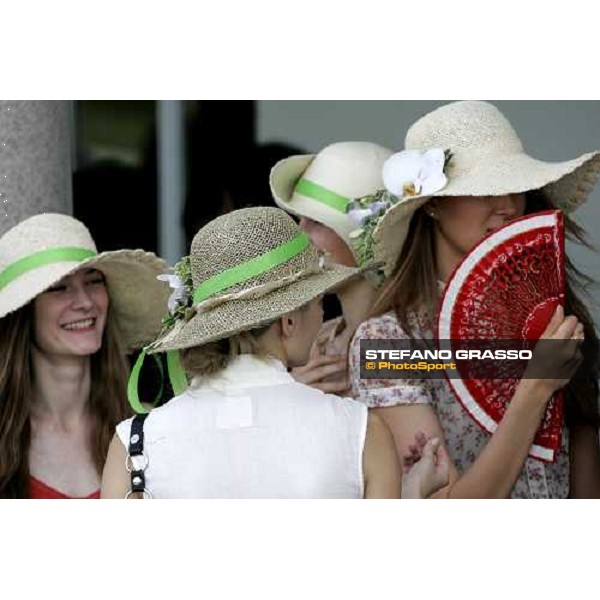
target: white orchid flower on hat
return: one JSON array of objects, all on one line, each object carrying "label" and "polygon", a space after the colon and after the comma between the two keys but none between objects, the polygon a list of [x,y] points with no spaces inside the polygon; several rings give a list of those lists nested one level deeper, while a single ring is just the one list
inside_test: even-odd
[{"label": "white orchid flower on hat", "polygon": [[376,201],[364,208],[354,208],[348,212],[348,217],[352,223],[358,227],[362,227],[367,219],[371,217],[376,217],[386,210],[388,204],[383,201]]},{"label": "white orchid flower on hat", "polygon": [[171,294],[168,300],[168,308],[170,313],[174,314],[182,303],[183,305],[187,297],[187,289],[185,283],[178,275],[170,274],[162,274],[157,276],[157,279],[161,281],[168,282],[170,288],[174,290]]},{"label": "white orchid flower on hat", "polygon": [[446,153],[441,148],[434,148],[424,152],[417,150],[407,150],[394,154],[384,163],[382,176],[386,189],[395,196],[402,198],[417,196],[432,196],[447,185],[447,179],[443,172],[447,159]]},{"label": "white orchid flower on hat", "polygon": [[365,266],[371,264],[374,258],[373,235],[381,219],[388,210],[399,202],[416,197],[433,195],[445,187],[448,182],[444,171],[451,158],[451,153],[440,148],[433,148],[426,151],[414,150],[404,150],[393,155],[383,164],[382,177],[385,187],[374,194],[355,199],[347,205],[347,218],[358,227],[348,235],[354,249],[360,265]]}]

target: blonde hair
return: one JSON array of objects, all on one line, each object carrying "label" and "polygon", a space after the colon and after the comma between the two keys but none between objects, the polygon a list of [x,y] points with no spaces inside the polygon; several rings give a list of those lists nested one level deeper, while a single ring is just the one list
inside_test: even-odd
[{"label": "blonde hair", "polygon": [[184,369],[189,377],[209,377],[216,374],[225,369],[232,360],[238,356],[244,354],[261,355],[260,339],[272,325],[275,320],[258,328],[248,331],[201,346],[192,347],[181,351],[181,358]]}]

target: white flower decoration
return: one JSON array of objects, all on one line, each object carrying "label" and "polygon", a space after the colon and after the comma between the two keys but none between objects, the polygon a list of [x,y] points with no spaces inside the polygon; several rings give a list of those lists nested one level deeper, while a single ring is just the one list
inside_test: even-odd
[{"label": "white flower decoration", "polygon": [[371,215],[371,211],[367,208],[361,209],[357,208],[348,212],[348,217],[351,222],[358,227],[362,226],[365,220]]},{"label": "white flower decoration", "polygon": [[380,201],[375,202],[369,207],[373,216],[378,216],[385,211],[388,207],[388,203],[384,201],[380,200]]},{"label": "white flower decoration", "polygon": [[174,314],[180,304],[185,302],[187,295],[186,287],[183,281],[177,275],[167,274],[157,275],[157,279],[169,283],[170,288],[174,290],[168,300],[168,308],[170,313]]},{"label": "white flower decoration", "polygon": [[383,167],[383,179],[386,189],[392,194],[399,197],[424,196],[432,196],[447,184],[447,179],[443,172],[445,164],[445,152],[441,149],[435,148],[423,152],[416,150],[406,150],[392,155],[385,163]]},{"label": "white flower decoration", "polygon": [[359,227],[363,226],[367,218],[374,216],[378,216],[387,209],[387,203],[383,201],[378,201],[364,208],[358,208],[348,211],[348,217],[352,223]]}]

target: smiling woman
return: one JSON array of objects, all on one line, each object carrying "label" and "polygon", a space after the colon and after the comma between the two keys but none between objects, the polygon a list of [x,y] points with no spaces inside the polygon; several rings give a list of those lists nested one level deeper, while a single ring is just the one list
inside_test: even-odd
[{"label": "smiling woman", "polygon": [[98,254],[87,229],[78,221],[64,215],[44,214],[27,219],[7,232],[0,240],[0,497],[27,498],[99,498],[100,474],[116,423],[127,415],[126,390],[127,375],[126,350],[138,347],[153,336],[159,328],[167,293],[155,277],[166,270],[166,264],[151,253],[126,250]]},{"label": "smiling woman", "polygon": [[87,356],[100,350],[105,326],[109,300],[105,284],[105,278],[101,271],[94,269],[83,269],[65,277],[34,300],[34,334],[37,348],[46,353]]}]

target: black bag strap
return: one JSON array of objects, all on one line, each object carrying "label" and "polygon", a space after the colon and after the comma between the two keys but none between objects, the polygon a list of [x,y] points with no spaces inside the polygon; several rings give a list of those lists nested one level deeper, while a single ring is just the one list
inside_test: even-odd
[{"label": "black bag strap", "polygon": [[[130,491],[126,494],[126,499],[135,493],[139,493],[150,498],[152,497],[146,486],[145,477],[144,473],[148,465],[148,458],[144,451],[144,433],[143,428],[145,419],[148,417],[148,413],[144,414],[137,414],[133,419],[131,425],[127,459],[126,460],[126,468],[131,477],[131,486]],[[142,457],[141,467],[137,469],[134,468],[133,457]]]},{"label": "black bag strap", "polygon": [[130,437],[128,450],[129,456],[139,456],[143,454],[144,437],[143,426],[144,422],[148,415],[147,413],[145,414],[138,414],[133,418],[130,431]]}]

